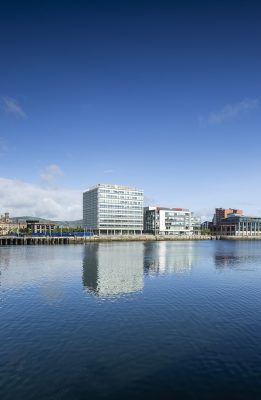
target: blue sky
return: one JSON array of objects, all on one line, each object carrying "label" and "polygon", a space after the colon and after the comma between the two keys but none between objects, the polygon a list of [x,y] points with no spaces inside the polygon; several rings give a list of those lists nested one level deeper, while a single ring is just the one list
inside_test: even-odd
[{"label": "blue sky", "polygon": [[144,189],[146,204],[190,208],[203,217],[209,216],[214,208],[222,206],[243,208],[247,214],[261,214],[260,156],[261,98],[261,4],[256,1],[105,1],[82,2],[78,1],[47,1],[40,3],[26,0],[22,2],[11,1],[1,6],[0,21],[0,213],[7,209],[15,216],[27,214],[51,218],[74,219],[81,218],[81,192],[96,183],[109,183],[133,185]]}]

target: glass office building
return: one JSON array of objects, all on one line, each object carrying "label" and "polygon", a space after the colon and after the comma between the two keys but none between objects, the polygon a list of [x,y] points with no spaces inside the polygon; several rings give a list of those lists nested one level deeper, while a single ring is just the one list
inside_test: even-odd
[{"label": "glass office building", "polygon": [[148,207],[144,207],[144,231],[147,233],[151,233],[157,235],[190,235],[194,234],[194,225],[199,223],[196,218],[197,217],[192,217],[192,213],[188,209],[176,208],[149,207]]},{"label": "glass office building", "polygon": [[220,225],[212,227],[212,233],[217,235],[236,236],[261,236],[261,217],[254,217],[234,214],[230,214],[227,218],[221,219]]},{"label": "glass office building", "polygon": [[85,191],[83,194],[83,225],[86,230],[98,234],[105,234],[109,235],[120,234],[141,234],[143,229],[143,199],[144,197],[143,190],[131,187],[125,186],[102,184],[98,184],[98,185]]}]

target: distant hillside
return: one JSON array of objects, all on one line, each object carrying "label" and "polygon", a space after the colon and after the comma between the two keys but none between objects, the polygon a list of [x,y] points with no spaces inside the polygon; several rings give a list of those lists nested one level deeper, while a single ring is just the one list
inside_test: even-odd
[{"label": "distant hillside", "polygon": [[38,217],[26,216],[22,216],[18,217],[15,217],[11,218],[11,221],[14,222],[20,222],[28,220],[38,220],[43,223],[52,222],[58,225],[66,227],[77,227],[82,226],[82,220],[66,221],[58,221],[50,220]]}]

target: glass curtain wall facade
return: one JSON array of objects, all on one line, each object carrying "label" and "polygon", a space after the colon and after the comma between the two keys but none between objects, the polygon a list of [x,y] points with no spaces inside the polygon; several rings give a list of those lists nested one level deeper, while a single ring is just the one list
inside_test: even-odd
[{"label": "glass curtain wall facade", "polygon": [[107,234],[111,235],[118,234],[141,234],[143,229],[143,199],[144,197],[143,190],[125,186],[100,184],[83,193],[83,221],[84,227],[87,231],[91,231],[98,234]]},{"label": "glass curtain wall facade", "polygon": [[187,209],[173,208],[144,207],[144,228],[145,232],[150,233],[157,235],[189,235],[193,234],[193,225],[191,217],[191,212]]},{"label": "glass curtain wall facade", "polygon": [[261,217],[242,216],[234,215],[229,216],[229,217],[222,219],[220,225],[216,229],[214,233],[218,235],[235,236],[261,236]]}]

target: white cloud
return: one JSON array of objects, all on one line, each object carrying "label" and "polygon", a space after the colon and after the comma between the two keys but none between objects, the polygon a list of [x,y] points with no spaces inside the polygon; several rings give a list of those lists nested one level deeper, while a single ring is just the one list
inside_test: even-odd
[{"label": "white cloud", "polygon": [[53,164],[48,166],[41,172],[40,177],[43,183],[48,187],[52,187],[54,188],[57,183],[59,179],[60,178],[64,176],[63,172],[59,166],[55,164]]},{"label": "white cloud", "polygon": [[8,113],[15,115],[17,117],[25,119],[28,117],[22,108],[16,100],[10,97],[2,97],[2,107],[5,112]]},{"label": "white cloud", "polygon": [[256,109],[259,105],[259,103],[257,99],[246,99],[242,101],[237,103],[224,105],[224,108],[219,111],[211,113],[207,119],[206,123],[211,124],[219,124],[225,122],[225,121],[233,119],[251,110]]},{"label": "white cloud", "polygon": [[214,212],[214,208],[198,208],[200,209],[192,210],[195,216],[200,216],[202,222],[207,221],[211,221],[213,217]]},{"label": "white cloud", "polygon": [[11,179],[0,178],[0,214],[8,210],[12,216],[32,216],[45,218],[55,220],[74,220],[82,218],[82,192],[79,190],[71,190],[65,189],[57,190],[40,187],[41,186]]}]

